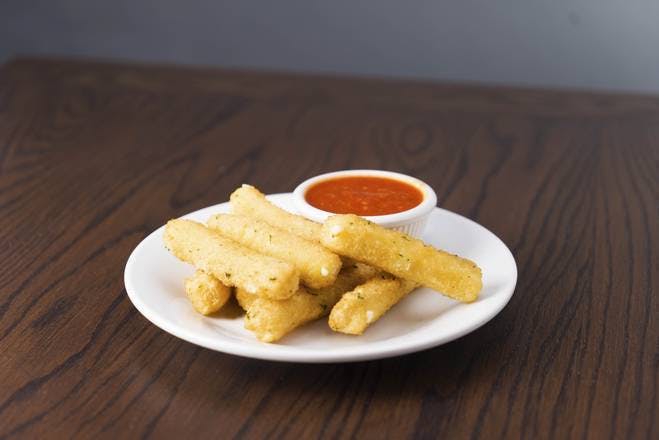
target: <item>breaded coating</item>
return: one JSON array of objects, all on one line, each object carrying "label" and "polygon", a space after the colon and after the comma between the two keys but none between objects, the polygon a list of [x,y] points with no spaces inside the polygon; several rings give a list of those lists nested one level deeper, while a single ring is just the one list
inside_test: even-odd
[{"label": "breaded coating", "polygon": [[236,189],[230,196],[230,202],[233,214],[234,213],[258,219],[310,241],[319,242],[321,224],[312,221],[302,216],[293,214],[275,205],[266,199],[265,195],[251,185],[243,184],[240,188]]},{"label": "breaded coating", "polygon": [[218,279],[213,276],[208,274],[201,270],[196,270],[194,274],[185,280],[185,291],[194,309],[198,312],[204,315],[209,315],[219,310],[229,299],[231,295],[231,288],[221,283]]},{"label": "breaded coating", "polygon": [[323,315],[328,314],[333,306],[339,301],[342,295],[368,280],[382,273],[377,269],[364,263],[353,263],[352,265],[344,267],[339,274],[336,281],[333,285],[324,288],[316,289],[309,288],[308,291],[311,295],[317,297],[317,301],[321,304],[326,305]]},{"label": "breaded coating", "polygon": [[236,297],[241,307],[246,310],[245,328],[253,332],[259,340],[266,342],[275,342],[299,326],[328,314],[332,307],[341,297],[344,293],[353,289],[379,273],[374,269],[366,265],[358,264],[341,270],[334,285],[320,289],[308,289],[302,288],[291,298],[281,301],[268,300],[248,293],[241,289],[236,289]]},{"label": "breaded coating", "polygon": [[335,331],[348,334],[357,335],[363,334],[367,327],[376,321],[393,306],[416,287],[416,283],[399,279],[389,275],[381,275],[373,278],[342,296],[339,302],[333,307],[328,320],[329,326]]},{"label": "breaded coating", "polygon": [[316,242],[309,241],[289,232],[271,225],[259,219],[233,214],[218,214],[208,219],[208,227],[235,241],[260,253],[291,263],[299,270],[301,280],[307,287],[318,288],[325,287],[333,284],[341,267],[341,258]]},{"label": "breaded coating", "polygon": [[258,253],[227,238],[199,223],[190,220],[176,219],[168,222],[165,228],[164,237],[165,246],[178,258],[214,276],[225,285],[239,287],[256,295],[273,299],[285,299],[290,297],[297,291],[299,284],[299,273],[293,265]]},{"label": "breaded coating", "polygon": [[236,291],[236,297],[241,307],[246,310],[245,321],[245,328],[253,332],[259,340],[266,342],[274,342],[297,327],[302,325],[321,316],[323,310],[320,304],[308,293],[304,287],[300,288],[291,298],[282,301],[270,300],[258,297],[239,288]]},{"label": "breaded coating", "polygon": [[384,228],[355,215],[348,214],[329,217],[321,229],[321,243],[334,252],[374,266],[401,278],[419,283],[459,301],[470,302],[476,300],[482,287],[481,269],[473,262],[434,248],[406,234]]}]

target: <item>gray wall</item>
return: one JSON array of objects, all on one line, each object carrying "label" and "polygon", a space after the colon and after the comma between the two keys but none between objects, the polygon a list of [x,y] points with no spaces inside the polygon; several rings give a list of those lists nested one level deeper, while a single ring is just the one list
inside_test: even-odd
[{"label": "gray wall", "polygon": [[0,0],[0,61],[16,54],[56,54],[286,70],[411,77],[562,87],[596,88],[659,92],[659,0],[571,0],[360,1],[356,0],[296,1],[146,0],[62,0],[58,1]]}]

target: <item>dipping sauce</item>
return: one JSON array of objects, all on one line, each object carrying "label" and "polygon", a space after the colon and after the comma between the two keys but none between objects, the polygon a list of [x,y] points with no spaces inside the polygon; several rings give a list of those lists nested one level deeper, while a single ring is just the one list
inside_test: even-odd
[{"label": "dipping sauce", "polygon": [[374,216],[398,213],[415,207],[423,201],[423,194],[419,189],[412,185],[399,180],[381,177],[369,176],[348,176],[322,181],[312,186],[305,192],[305,199],[311,205],[321,210],[338,214],[354,214],[364,216]]}]

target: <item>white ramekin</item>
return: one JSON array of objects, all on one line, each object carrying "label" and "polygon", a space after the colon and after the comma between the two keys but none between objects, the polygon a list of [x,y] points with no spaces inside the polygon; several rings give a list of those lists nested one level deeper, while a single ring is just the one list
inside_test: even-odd
[{"label": "white ramekin", "polygon": [[318,222],[322,222],[334,213],[321,210],[309,204],[304,197],[310,187],[319,182],[339,177],[352,176],[366,176],[390,178],[404,182],[418,188],[423,196],[422,202],[414,208],[394,214],[375,216],[362,216],[365,218],[384,227],[402,232],[415,237],[421,237],[431,212],[436,207],[437,199],[435,192],[431,187],[419,179],[406,175],[394,172],[378,170],[363,170],[349,170],[326,173],[306,180],[296,187],[293,199],[295,208],[301,215]]}]

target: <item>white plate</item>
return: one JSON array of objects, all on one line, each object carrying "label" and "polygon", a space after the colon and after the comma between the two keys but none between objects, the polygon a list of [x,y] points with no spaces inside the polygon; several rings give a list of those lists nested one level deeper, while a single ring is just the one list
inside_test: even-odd
[{"label": "white plate", "polygon": [[[435,246],[476,261],[483,270],[483,289],[478,300],[470,304],[455,302],[428,288],[420,288],[410,294],[374,324],[361,336],[350,336],[331,332],[326,318],[301,327],[274,344],[260,342],[248,331],[243,329],[243,316],[222,316],[204,317],[193,310],[184,293],[183,280],[193,272],[192,267],[179,261],[165,249],[162,241],[163,227],[153,232],[138,245],[129,257],[124,274],[126,290],[135,307],[150,321],[167,332],[192,343],[214,350],[252,358],[310,363],[355,361],[391,357],[434,347],[456,339],[480,327],[499,313],[512,296],[517,278],[517,268],[511,252],[499,238],[477,223],[444,209],[436,208],[431,215],[423,240]],[[212,214],[229,211],[229,203],[223,203],[188,214],[185,218],[205,222]],[[292,194],[277,194],[268,197],[271,201],[285,209],[293,211]]]}]

